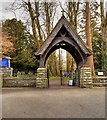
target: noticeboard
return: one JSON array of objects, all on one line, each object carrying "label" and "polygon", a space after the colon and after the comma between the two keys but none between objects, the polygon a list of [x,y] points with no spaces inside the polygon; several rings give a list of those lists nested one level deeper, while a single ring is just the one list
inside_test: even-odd
[{"label": "noticeboard", "polygon": [[103,72],[98,72],[99,77],[100,76],[103,76]]},{"label": "noticeboard", "polygon": [[0,67],[9,67],[9,60],[7,59],[4,59],[0,60]]}]

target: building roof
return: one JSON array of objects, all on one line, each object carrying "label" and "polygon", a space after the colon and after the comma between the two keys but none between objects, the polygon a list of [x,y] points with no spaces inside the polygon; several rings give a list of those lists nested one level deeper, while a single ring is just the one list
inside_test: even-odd
[{"label": "building roof", "polygon": [[[88,55],[92,54],[90,49],[86,46],[85,42],[82,40],[75,30],[75,29],[72,28],[70,24],[64,16],[63,15],[56,25],[50,34],[44,42],[40,49],[35,53],[36,56],[43,55],[46,50],[47,50],[50,45],[54,40],[57,35],[61,29],[62,28],[64,27],[65,29],[63,30],[66,30],[73,39],[74,40],[77,45],[78,43],[79,48],[80,46],[81,52],[82,50],[84,54]],[[71,40],[72,42],[72,39]]]}]

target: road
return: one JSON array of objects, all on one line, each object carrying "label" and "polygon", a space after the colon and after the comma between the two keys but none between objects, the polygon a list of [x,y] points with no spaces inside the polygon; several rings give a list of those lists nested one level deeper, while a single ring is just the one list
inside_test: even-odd
[{"label": "road", "polygon": [[39,89],[32,87],[34,88],[24,88],[26,87],[20,88],[3,88],[2,91],[2,117],[5,118],[104,118],[105,116],[105,88],[94,88],[92,89],[88,88],[84,88],[70,87],[64,86],[66,87],[51,87],[47,89]]}]

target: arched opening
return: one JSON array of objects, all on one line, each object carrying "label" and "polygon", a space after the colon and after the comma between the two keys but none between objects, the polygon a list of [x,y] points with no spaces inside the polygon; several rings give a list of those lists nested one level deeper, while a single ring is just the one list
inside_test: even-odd
[{"label": "arched opening", "polygon": [[[56,43],[54,39],[54,44],[53,42],[45,53],[44,52],[43,59],[42,59],[45,67],[45,65],[47,60],[52,53],[56,50],[60,48],[65,50],[71,54],[71,55],[74,59],[76,63],[76,67],[77,66],[75,74],[79,74],[75,76],[77,77],[76,80],[78,81],[77,85],[79,86],[79,79],[80,81],[79,75],[80,77],[79,73],[80,75],[79,70],[82,65],[83,65],[85,60],[84,59],[81,53],[82,52],[78,50],[80,50],[77,46],[73,46],[75,45],[69,43],[69,41],[67,42],[66,40],[66,43],[63,39],[60,43],[57,37],[56,41]],[[61,80],[63,80],[63,78],[62,79],[61,77],[63,77],[63,75],[64,74],[60,75],[60,81],[60,85],[62,83]],[[65,73],[68,73],[66,69]]]},{"label": "arched opening", "polygon": [[[81,49],[79,45],[74,42],[74,40],[71,40],[74,38],[64,37],[60,37],[62,38],[56,37],[54,40],[49,46],[42,56],[41,56],[40,60],[40,64],[41,68],[43,66],[45,66],[46,62],[49,57],[55,50],[60,49],[60,48],[65,50],[71,54],[71,55],[74,59],[76,63],[77,68],[76,69],[74,75],[75,73],[75,78],[72,78],[76,80],[74,81],[76,86],[80,86],[80,69],[85,63],[86,65],[87,60],[87,56]],[[64,74],[60,73],[60,77],[59,84],[62,85],[63,85],[63,75]],[[49,76],[48,77],[48,86],[50,85]],[[71,75],[73,74],[72,72]]]},{"label": "arched opening", "polygon": [[45,66],[47,58],[49,57],[51,53],[52,53],[57,49],[61,48],[67,51],[72,55],[76,62],[78,68],[80,68],[85,62],[83,56],[82,56],[80,51],[77,50],[77,47],[64,41],[60,42],[59,43],[57,39],[56,41],[57,41],[55,45],[54,43],[51,47],[50,45],[50,49],[49,47],[48,49],[43,56],[44,63],[44,67]]},{"label": "arched opening", "polygon": [[[77,83],[76,85],[78,78],[76,78],[77,74],[76,76],[77,65],[73,57],[70,53],[65,50],[61,48],[60,48],[58,49],[56,50],[58,51],[53,51],[48,57],[45,63],[46,63],[45,66],[46,70],[47,68],[48,74],[48,83],[49,87],[53,88],[53,87],[57,88],[61,86],[65,88],[68,87],[69,80],[73,80],[73,86],[77,86]],[[68,59],[69,56],[70,61],[66,60]],[[52,59],[54,56],[54,60]],[[65,45],[64,43],[63,45]],[[69,64],[69,68],[68,66]],[[58,58],[55,58],[56,57]],[[57,61],[54,61],[55,60]]]}]

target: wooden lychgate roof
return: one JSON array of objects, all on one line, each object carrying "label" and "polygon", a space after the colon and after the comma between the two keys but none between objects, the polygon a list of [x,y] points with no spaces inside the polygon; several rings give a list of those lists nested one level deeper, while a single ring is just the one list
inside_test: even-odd
[{"label": "wooden lychgate roof", "polygon": [[[53,51],[59,48],[62,48],[68,51],[74,58],[77,64],[79,64],[81,61],[83,65],[84,63],[84,62],[88,56],[90,56],[92,53],[90,49],[88,48],[84,42],[77,33],[71,26],[70,24],[64,16],[62,16],[60,20],[58,22],[55,27],[45,41],[41,47],[35,54],[39,60],[41,55],[42,59],[43,63],[44,62],[43,64],[45,64],[46,60]],[[81,58],[78,58],[79,57]]]}]

